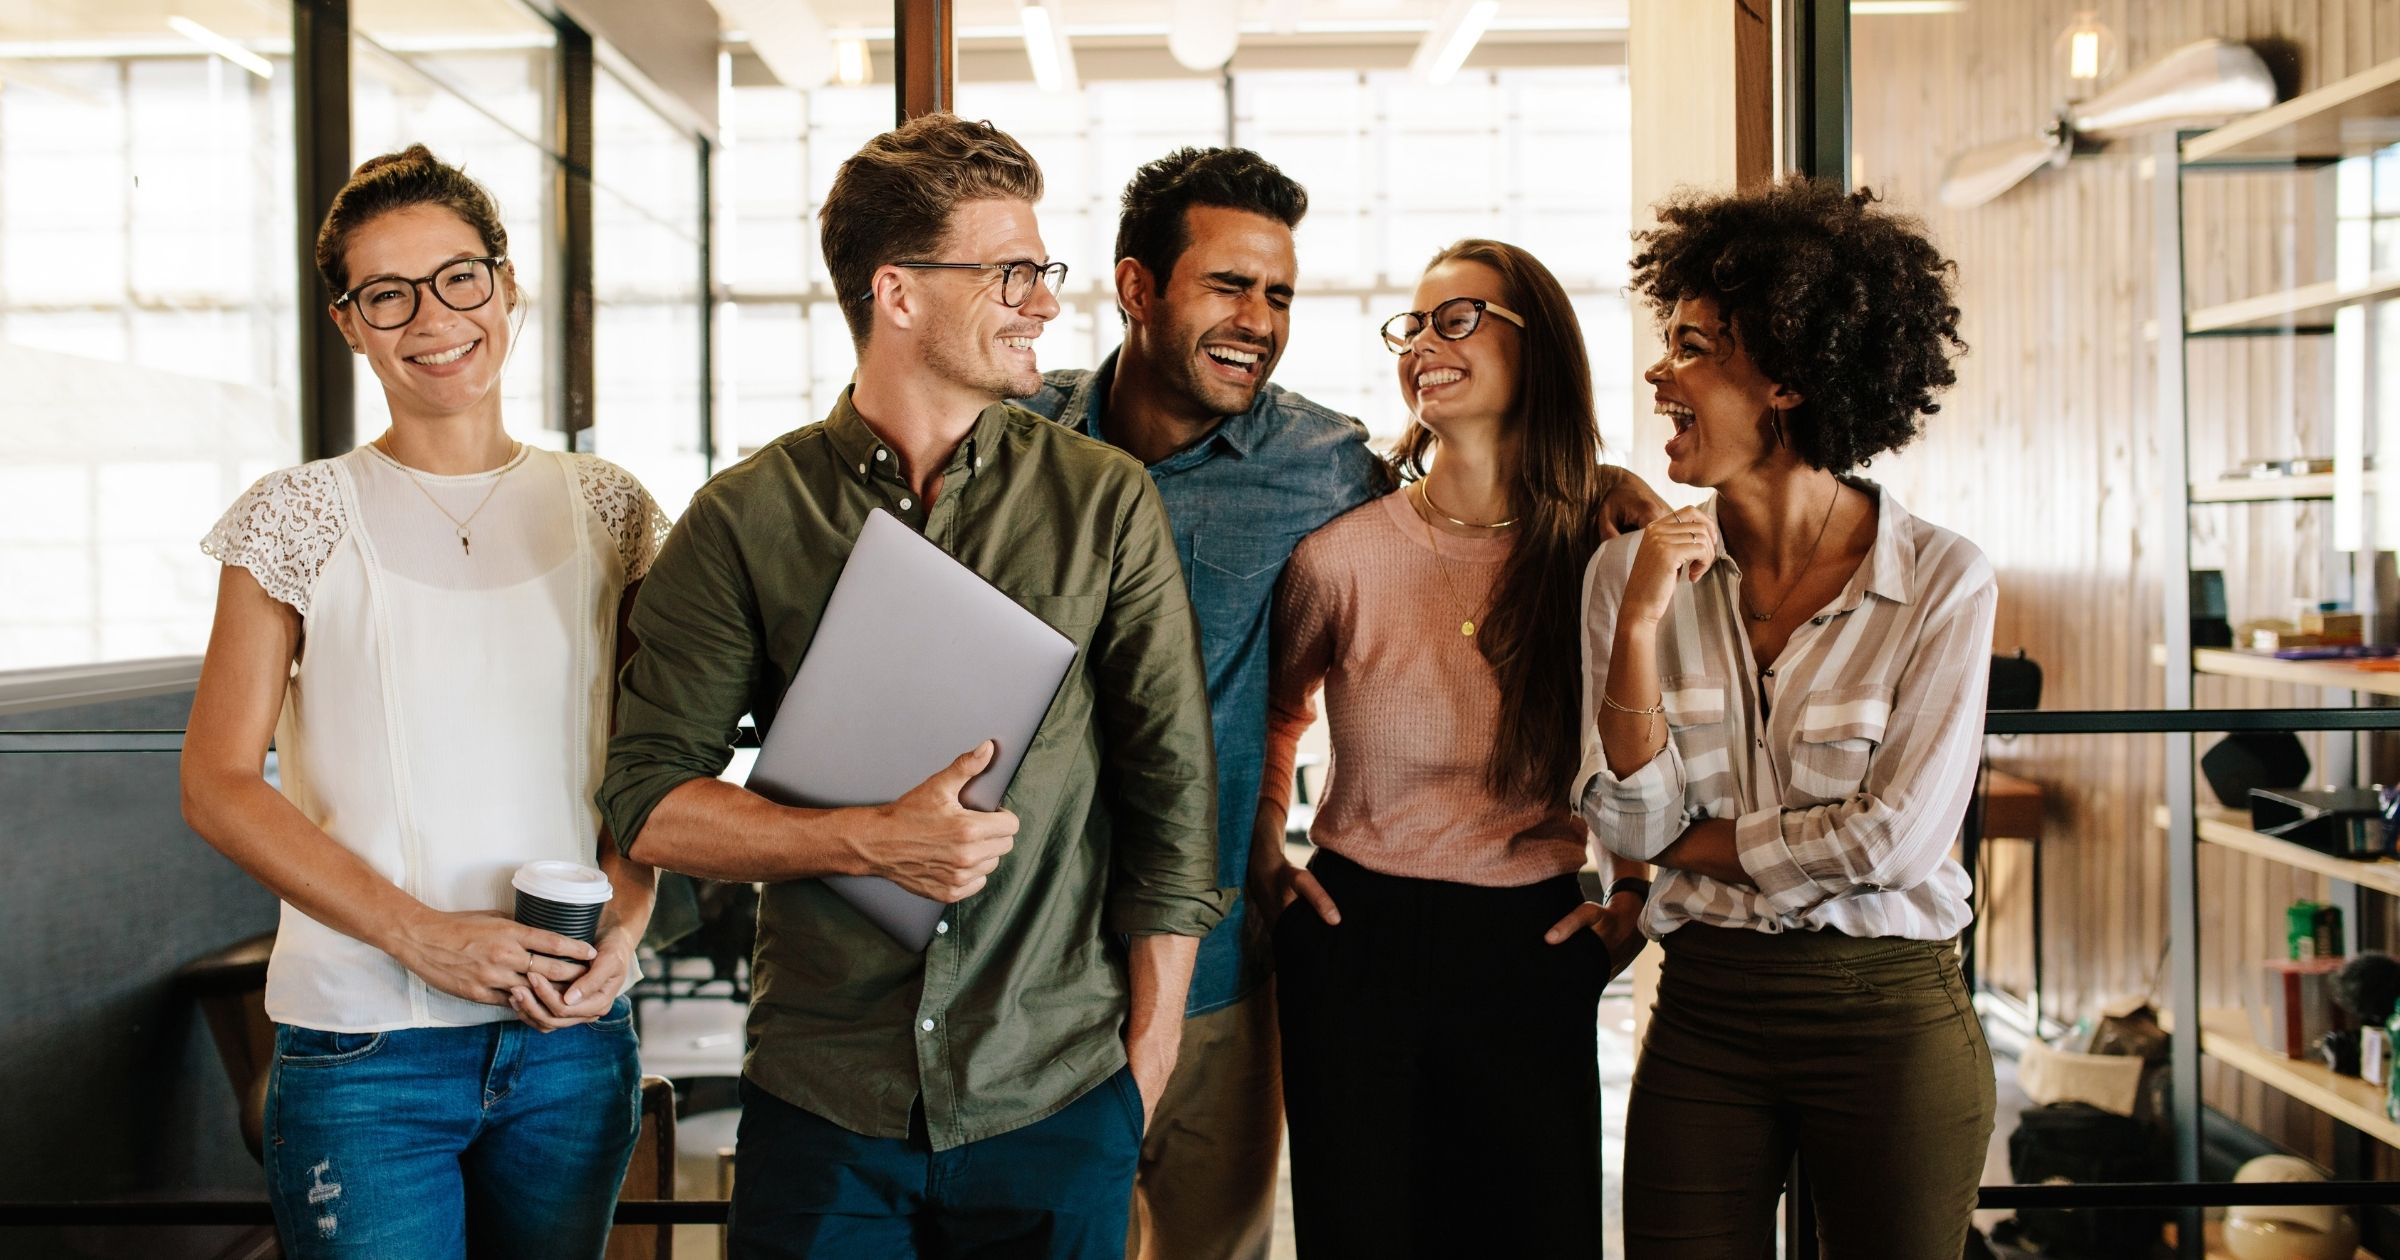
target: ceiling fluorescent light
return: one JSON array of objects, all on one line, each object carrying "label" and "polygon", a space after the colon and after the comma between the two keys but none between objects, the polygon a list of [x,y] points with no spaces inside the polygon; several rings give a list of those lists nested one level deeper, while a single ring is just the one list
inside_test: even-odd
[{"label": "ceiling fluorescent light", "polygon": [[1019,13],[1027,55],[1038,87],[1044,92],[1073,92],[1079,89],[1072,49],[1063,32],[1063,22],[1057,10],[1057,0],[1024,0]]},{"label": "ceiling fluorescent light", "polygon": [[1852,17],[1938,15],[1953,14],[1965,11],[1967,6],[1964,0],[1851,0],[1850,13]]},{"label": "ceiling fluorescent light", "polygon": [[199,46],[263,79],[273,79],[274,67],[264,59],[197,22],[183,16],[171,16],[166,19],[167,26]]},{"label": "ceiling fluorescent light", "polygon": [[1449,82],[1472,51],[1497,12],[1499,0],[1452,0],[1418,46],[1409,66],[1411,76],[1423,83],[1439,85]]}]

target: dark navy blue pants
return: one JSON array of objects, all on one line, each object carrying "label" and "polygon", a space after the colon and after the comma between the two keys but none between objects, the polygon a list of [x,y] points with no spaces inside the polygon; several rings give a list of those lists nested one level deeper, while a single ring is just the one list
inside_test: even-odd
[{"label": "dark navy blue pants", "polygon": [[864,1137],[775,1097],[744,1078],[729,1240],[731,1260],[821,1260],[872,1256],[878,1260],[1123,1260],[1133,1179],[1141,1142],[1142,1104],[1129,1069],[1123,1069],[1052,1116],[1019,1129],[939,1153],[931,1150],[920,1106],[905,1139]]}]

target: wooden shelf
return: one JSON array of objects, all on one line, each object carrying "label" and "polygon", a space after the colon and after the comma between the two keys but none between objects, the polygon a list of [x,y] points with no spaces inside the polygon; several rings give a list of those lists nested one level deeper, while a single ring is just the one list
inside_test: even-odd
[{"label": "wooden shelf", "polygon": [[2339,660],[2283,660],[2270,656],[2227,649],[2201,648],[2193,651],[2193,670],[2202,674],[2243,678],[2296,685],[2344,689],[2380,695],[2400,696],[2400,672],[2380,672],[2361,669]]},{"label": "wooden shelf", "polygon": [[2241,478],[2226,478],[2211,482],[2198,482],[2190,486],[2189,500],[2195,503],[2210,503],[2327,500],[2334,496],[2335,475],[2330,473],[2296,476]]},{"label": "wooden shelf", "polygon": [[[2251,830],[2246,813],[2218,805],[2202,805],[2197,810],[2196,829],[2198,840],[2394,896],[2400,896],[2400,861],[2359,861],[2328,855],[2295,843]],[[2168,808],[2161,804],[2154,812],[2154,821],[2162,830],[2168,825]]]},{"label": "wooden shelf", "polygon": [[2314,1060],[2293,1060],[2279,1052],[2258,1045],[2251,1036],[2246,1015],[2238,1010],[2212,1010],[2202,1012],[2202,1053],[2311,1106],[2391,1147],[2400,1148],[2400,1125],[2384,1115],[2384,1088],[2356,1078],[2338,1075]]},{"label": "wooden shelf", "polygon": [[2182,145],[2182,159],[2188,165],[2276,160],[2329,159],[2363,154],[2400,141],[2400,60],[2393,60],[2193,138]]},{"label": "wooden shelf", "polygon": [[2352,284],[2329,281],[2190,311],[2186,318],[2187,335],[2236,332],[2251,332],[2331,325],[2339,308],[2400,297],[2400,274],[2383,274]]}]

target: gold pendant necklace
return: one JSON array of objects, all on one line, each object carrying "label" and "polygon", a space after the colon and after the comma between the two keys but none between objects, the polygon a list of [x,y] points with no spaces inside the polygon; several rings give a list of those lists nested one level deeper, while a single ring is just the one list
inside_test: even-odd
[{"label": "gold pendant necklace", "polygon": [[[1462,609],[1467,606],[1459,596],[1443,555],[1439,550],[1435,527],[1424,515],[1426,504],[1420,502],[1418,514],[1428,533],[1429,549],[1433,552],[1443,583],[1451,598],[1454,609]],[[1462,615],[1459,632],[1462,637],[1471,638],[1477,633],[1477,624],[1471,615]],[[1424,501],[1427,497],[1424,491],[1424,481],[1415,482],[1418,491],[1417,500]],[[1505,524],[1514,524],[1513,519]]]},{"label": "gold pendant necklace", "polygon": [[[455,516],[433,495],[414,469],[392,456],[379,438],[375,445],[403,471],[420,492],[453,527],[462,547],[462,554],[471,558],[471,522],[491,500],[502,478],[495,475],[491,485],[476,506],[463,518]],[[510,457],[495,471],[504,473],[522,451],[522,444],[515,444]]]}]

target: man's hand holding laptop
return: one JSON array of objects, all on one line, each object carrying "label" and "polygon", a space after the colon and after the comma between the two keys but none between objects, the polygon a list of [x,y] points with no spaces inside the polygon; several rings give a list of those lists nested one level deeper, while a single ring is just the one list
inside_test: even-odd
[{"label": "man's hand holding laptop", "polygon": [[868,810],[874,824],[850,838],[855,869],[883,876],[915,895],[954,904],[981,890],[1002,857],[1013,848],[1019,821],[1010,810],[978,811],[963,806],[958,797],[967,784],[990,764],[997,746],[986,739],[897,800]]}]

